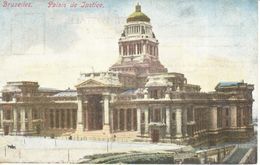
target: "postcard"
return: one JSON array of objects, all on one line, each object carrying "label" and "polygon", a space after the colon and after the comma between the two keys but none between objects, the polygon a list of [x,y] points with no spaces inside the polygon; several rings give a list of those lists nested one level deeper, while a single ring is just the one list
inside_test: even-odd
[{"label": "postcard", "polygon": [[101,0],[0,0],[0,163],[42,163],[131,164],[257,164],[257,132],[258,86],[257,82],[258,64],[258,0],[141,0],[137,1]]}]

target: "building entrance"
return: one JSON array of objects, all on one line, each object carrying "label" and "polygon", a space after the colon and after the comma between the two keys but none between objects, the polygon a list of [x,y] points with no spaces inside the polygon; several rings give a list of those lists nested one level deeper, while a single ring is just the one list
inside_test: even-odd
[{"label": "building entrance", "polygon": [[41,126],[40,125],[36,125],[36,133],[39,134],[41,133]]},{"label": "building entrance", "polygon": [[159,134],[160,136],[159,131],[160,130],[154,129],[153,128],[151,134],[152,142],[155,143],[159,142]]},{"label": "building entrance", "polygon": [[4,135],[8,135],[9,133],[9,125],[5,125],[4,128]]},{"label": "building entrance", "polygon": [[102,105],[101,101],[102,99],[102,95],[91,95],[87,97],[88,102],[87,103],[87,116],[88,120],[86,120],[88,123],[88,129],[91,130],[99,130],[103,129],[103,118]]}]

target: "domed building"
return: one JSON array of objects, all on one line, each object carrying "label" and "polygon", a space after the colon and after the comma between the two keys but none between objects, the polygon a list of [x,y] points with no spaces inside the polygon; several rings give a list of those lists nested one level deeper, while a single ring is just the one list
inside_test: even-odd
[{"label": "domed building", "polygon": [[141,6],[137,4],[133,13],[129,15],[118,43],[119,49],[117,62],[104,72],[82,73],[76,86],[76,90],[67,89],[62,91],[54,89],[39,87],[37,82],[24,81],[18,82],[8,82],[2,91],[2,100],[0,104],[0,134],[25,135],[37,134],[42,135],[70,136],[74,138],[102,140],[109,138],[116,140],[161,142],[197,145],[208,144],[213,145],[226,141],[241,141],[246,140],[253,136],[252,113],[252,92],[255,86],[242,82],[221,82],[217,84],[214,92],[205,93],[200,91],[200,85],[189,84],[186,77],[181,73],[169,72],[161,63],[159,59],[159,43],[153,31],[150,18],[141,11]]}]

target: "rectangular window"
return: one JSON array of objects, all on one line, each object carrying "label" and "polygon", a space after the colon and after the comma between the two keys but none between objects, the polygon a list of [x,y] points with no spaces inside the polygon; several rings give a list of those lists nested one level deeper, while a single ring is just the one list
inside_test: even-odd
[{"label": "rectangular window", "polygon": [[172,121],[175,121],[176,120],[176,116],[175,113],[172,113]]},{"label": "rectangular window", "polygon": [[158,91],[156,90],[152,90],[151,93],[152,94],[152,98],[157,99],[158,99]]},{"label": "rectangular window", "polygon": [[229,114],[229,110],[230,109],[226,108],[226,116],[230,115]]},{"label": "rectangular window", "polygon": [[152,121],[156,122],[159,122],[161,117],[160,109],[155,109],[154,111],[155,115],[154,116],[154,120]]},{"label": "rectangular window", "polygon": [[193,111],[191,107],[190,107],[188,108],[187,109],[187,118],[188,122],[193,121]]},{"label": "rectangular window", "polygon": [[25,119],[28,119],[28,114],[29,113],[25,112]]},{"label": "rectangular window", "polygon": [[237,109],[237,126],[240,127],[241,127],[241,110],[239,106]]},{"label": "rectangular window", "polygon": [[21,120],[21,116],[20,113],[17,113],[17,121],[20,121]]},{"label": "rectangular window", "polygon": [[142,113],[141,114],[141,123],[144,123],[145,121],[145,116],[144,112]]},{"label": "rectangular window", "polygon": [[53,128],[54,128],[54,110],[51,109],[50,112],[50,127]]},{"label": "rectangular window", "polygon": [[219,107],[217,109],[217,127],[220,128],[222,127],[222,109],[223,108]]},{"label": "rectangular window", "polygon": [[4,111],[5,113],[4,114],[4,118],[7,120],[11,120],[11,111],[9,110]]}]

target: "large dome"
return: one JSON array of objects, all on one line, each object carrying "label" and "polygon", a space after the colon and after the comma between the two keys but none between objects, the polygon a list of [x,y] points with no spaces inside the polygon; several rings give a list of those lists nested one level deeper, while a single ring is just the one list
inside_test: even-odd
[{"label": "large dome", "polygon": [[127,22],[127,23],[130,22],[142,21],[145,22],[150,22],[150,18],[143,13],[141,11],[141,7],[138,3],[136,6],[136,9],[134,13],[132,13],[129,17],[128,15]]}]

